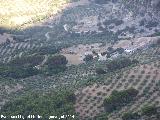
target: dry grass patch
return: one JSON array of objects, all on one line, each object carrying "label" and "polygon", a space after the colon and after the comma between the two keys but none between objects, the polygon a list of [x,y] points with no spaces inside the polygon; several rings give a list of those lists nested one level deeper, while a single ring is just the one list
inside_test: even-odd
[{"label": "dry grass patch", "polygon": [[49,16],[55,14],[60,10],[62,9],[62,5],[63,5],[67,2],[64,0],[1,0],[0,5],[0,18],[1,26],[6,27],[14,27],[21,26],[25,24],[31,23],[35,21],[39,21],[43,19],[45,19],[46,16]]}]

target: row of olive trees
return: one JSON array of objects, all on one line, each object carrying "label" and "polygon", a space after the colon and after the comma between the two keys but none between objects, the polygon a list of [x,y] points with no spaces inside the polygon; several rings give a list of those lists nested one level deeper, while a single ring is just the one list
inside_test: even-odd
[{"label": "row of olive trees", "polygon": [[140,112],[139,113],[137,112],[129,112],[129,111],[123,114],[122,117],[123,120],[138,120],[145,116],[146,117],[149,119],[153,119],[150,117],[154,116],[157,120],[160,118],[160,113],[158,111],[159,107],[158,107],[151,105],[146,105],[148,106],[144,106],[142,107]]},{"label": "row of olive trees", "polygon": [[66,117],[65,119],[73,120],[71,119],[77,119],[78,116],[76,114],[74,108],[74,104],[76,100],[76,97],[72,90],[66,90],[64,89],[60,91],[59,90],[55,91],[51,91],[42,95],[40,91],[32,92],[28,93],[11,101],[6,103],[2,108],[0,111],[1,114],[5,115],[9,119],[10,116],[13,115],[22,115],[26,118],[29,115],[36,115],[35,120],[36,118],[37,120],[37,115],[41,115],[43,120],[49,119],[49,116],[55,116],[59,117],[57,119],[64,115],[71,115]]},{"label": "row of olive trees", "polygon": [[36,67],[41,64],[43,62],[44,58],[44,56],[42,55],[30,55],[32,56],[27,56],[19,58],[19,57],[13,60],[6,64],[0,64],[0,76],[4,77],[19,78],[24,78],[35,75],[40,74],[50,75],[65,71],[66,67],[66,65],[68,62],[65,56],[61,55],[54,55],[49,57],[44,65],[39,68]]},{"label": "row of olive trees", "polygon": [[113,91],[111,95],[105,99],[103,104],[106,112],[109,113],[110,113],[121,108],[135,100],[135,99],[139,92],[138,90],[131,88],[130,89],[119,91]]}]

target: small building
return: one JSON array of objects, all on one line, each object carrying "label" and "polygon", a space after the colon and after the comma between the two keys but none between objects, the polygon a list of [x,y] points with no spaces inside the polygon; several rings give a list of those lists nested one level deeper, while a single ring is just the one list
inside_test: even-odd
[{"label": "small building", "polygon": [[66,25],[63,25],[64,30],[68,32],[70,28],[69,29],[69,25],[65,24]]},{"label": "small building", "polygon": [[134,51],[138,48],[133,48],[135,49],[126,49],[124,50],[125,52],[130,54],[134,52],[136,52]]},{"label": "small building", "polygon": [[114,53],[110,55],[112,56],[109,58],[113,59],[118,57],[119,56],[121,55],[117,52]]},{"label": "small building", "polygon": [[129,49],[125,49],[125,52],[129,53],[133,51],[134,50]]},{"label": "small building", "polygon": [[36,68],[38,70],[42,69],[41,68],[41,66],[39,65],[33,67]]},{"label": "small building", "polygon": [[107,60],[107,56],[106,55],[102,56],[100,52],[98,55],[99,57],[98,61],[103,61]]},{"label": "small building", "polygon": [[92,55],[93,54],[92,51],[88,51],[83,54],[87,55]]}]

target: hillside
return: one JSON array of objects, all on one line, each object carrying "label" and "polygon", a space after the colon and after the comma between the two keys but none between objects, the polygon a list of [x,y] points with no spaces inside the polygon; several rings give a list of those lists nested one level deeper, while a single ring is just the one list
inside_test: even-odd
[{"label": "hillside", "polygon": [[47,18],[56,14],[62,10],[68,2],[72,2],[72,0],[2,0],[0,6],[0,17],[1,24],[3,27],[7,27],[11,28],[16,27],[22,27],[26,26],[26,27],[30,24],[42,21],[42,20],[47,19]]},{"label": "hillside", "polygon": [[11,115],[21,115],[26,118],[29,115],[34,114],[38,120],[37,115],[41,115],[44,120],[54,117],[57,119],[63,118],[69,120],[75,119],[80,120],[159,120],[160,116],[160,38],[160,0],[129,0],[131,1],[123,0],[2,0],[0,3],[0,90],[0,113],[10,119]]}]

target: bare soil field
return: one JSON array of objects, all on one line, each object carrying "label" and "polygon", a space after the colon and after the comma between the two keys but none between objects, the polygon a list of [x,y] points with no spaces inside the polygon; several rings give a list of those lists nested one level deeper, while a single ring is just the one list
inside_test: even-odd
[{"label": "bare soil field", "polygon": [[[85,55],[92,54],[93,54],[92,51],[94,51],[98,53],[101,53],[106,51],[106,50],[110,45],[111,44],[107,44],[103,46],[102,47],[102,43],[96,43],[94,44],[85,44],[87,45],[80,44],[76,46],[73,46],[68,48],[62,49],[61,54],[67,57],[68,60],[70,64],[78,64],[83,63],[83,58],[84,60]],[[78,62],[75,62],[76,61]]]},{"label": "bare soil field", "polygon": [[63,54],[62,52],[62,56],[63,55],[67,58],[69,66],[70,65],[72,64],[77,65],[83,63],[83,60],[79,58],[81,57],[77,54]]}]

